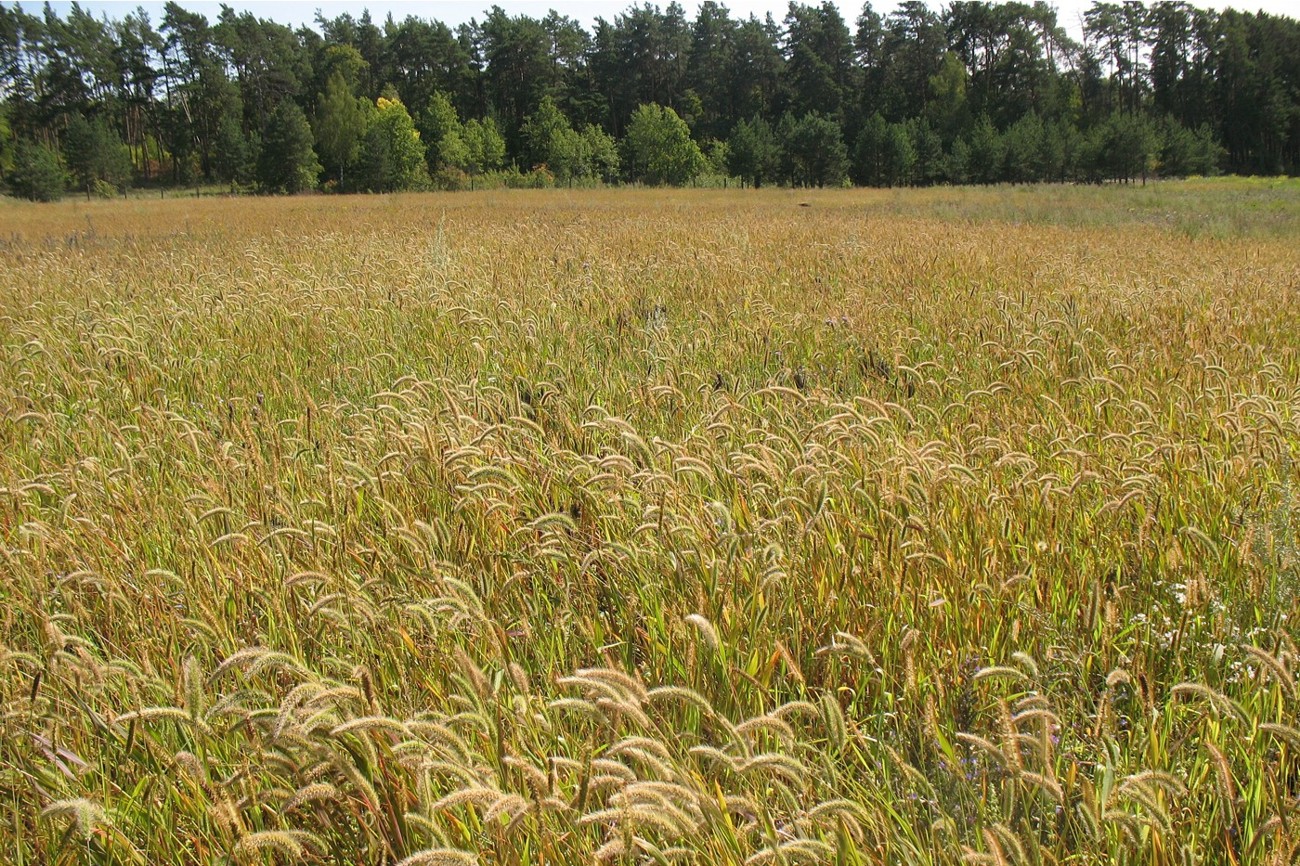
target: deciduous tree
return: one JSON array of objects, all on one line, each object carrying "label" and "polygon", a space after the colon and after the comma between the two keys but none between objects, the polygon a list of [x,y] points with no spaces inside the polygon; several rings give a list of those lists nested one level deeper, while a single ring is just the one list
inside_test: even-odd
[{"label": "deciduous tree", "polygon": [[632,115],[624,142],[625,168],[632,178],[653,185],[679,185],[689,182],[703,172],[706,162],[702,152],[692,139],[687,125],[672,108],[651,103],[640,105]]},{"label": "deciduous tree", "polygon": [[405,107],[395,95],[377,99],[376,109],[369,122],[361,147],[361,179],[366,188],[378,192],[391,192],[422,188],[428,185],[425,148],[419,133]]},{"label": "deciduous tree", "polygon": [[357,160],[361,144],[373,106],[368,100],[356,96],[342,71],[335,71],[327,81],[325,91],[318,95],[314,132],[317,150],[325,171],[336,179],[340,186],[345,186],[347,173]]}]

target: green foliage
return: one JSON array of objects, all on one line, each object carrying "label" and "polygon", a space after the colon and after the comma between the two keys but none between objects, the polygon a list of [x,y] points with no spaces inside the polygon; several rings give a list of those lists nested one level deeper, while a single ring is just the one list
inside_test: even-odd
[{"label": "green foliage", "polygon": [[67,176],[56,152],[42,144],[20,138],[14,149],[13,167],[8,176],[9,189],[16,196],[36,201],[48,202],[57,200],[62,197],[67,185]]},{"label": "green foliage", "polygon": [[500,173],[500,181],[505,187],[515,189],[546,189],[554,186],[555,178],[546,168],[542,167],[523,172],[512,170]]},{"label": "green foliage", "polygon": [[766,182],[775,180],[780,169],[781,149],[771,125],[759,115],[750,120],[742,120],[737,123],[728,141],[727,166],[730,173],[743,179],[756,189]]},{"label": "green foliage", "polygon": [[903,123],[893,123],[888,126],[883,151],[883,167],[884,179],[887,186],[902,186],[911,182],[911,174],[918,158],[907,125]]},{"label": "green foliage", "polygon": [[583,177],[590,173],[583,140],[575,130],[566,127],[557,134],[552,141],[552,150],[549,162],[543,164],[552,171],[558,181],[563,182]]},{"label": "green foliage", "polygon": [[835,121],[816,112],[810,112],[790,125],[784,141],[784,147],[792,168],[791,180],[794,184],[820,187],[842,183],[848,172],[848,157],[839,126]]},{"label": "green foliage", "polygon": [[428,186],[425,146],[405,106],[397,99],[381,97],[376,102],[377,109],[371,118],[362,143],[360,173],[362,183],[367,189],[377,192],[391,192],[418,189]]},{"label": "green foliage", "polygon": [[474,175],[499,169],[504,164],[506,149],[505,141],[492,117],[481,120],[471,119],[464,124],[462,132],[465,154],[463,165],[470,174]]},{"label": "green foliage", "polygon": [[611,180],[617,175],[619,162],[616,142],[596,126],[590,123],[581,130],[576,130],[550,97],[546,97],[524,123],[521,133],[528,156],[526,163],[533,166],[544,167],[560,182],[570,182],[576,179],[596,179]]},{"label": "green foliage", "polygon": [[369,63],[354,45],[329,44],[324,47],[317,62],[316,72],[321,80],[326,81],[326,94],[330,89],[330,82],[336,75],[340,78],[344,88],[350,96],[361,92],[363,81],[369,70]]},{"label": "green foliage", "polygon": [[1041,120],[1036,113],[1030,111],[1009,128],[1003,137],[1003,164],[1001,168],[1001,179],[1020,183],[1041,181],[1047,174],[1043,162],[1045,129]]},{"label": "green foliage", "polygon": [[963,184],[971,182],[971,149],[965,138],[959,138],[953,145],[946,161],[946,172],[948,180],[955,184]]},{"label": "green foliage", "polygon": [[970,111],[967,97],[968,73],[966,66],[954,52],[948,51],[944,56],[941,68],[929,80],[930,99],[926,107],[926,117],[944,142],[953,142],[970,123]]},{"label": "green foliage", "polygon": [[[1300,173],[1300,23],[1284,16],[1208,10],[1182,2],[1091,3],[1079,43],[1049,3],[954,3],[941,12],[912,0],[883,15],[865,5],[853,34],[834,4],[794,2],[776,19],[737,19],[716,0],[705,0],[691,21],[681,4],[636,6],[589,31],[570,17],[513,15],[497,7],[460,28],[413,16],[385,22],[344,14],[298,29],[225,6],[214,20],[168,2],[157,27],[139,10],[112,22],[74,5],[64,15],[0,5],[0,51],[7,135],[0,128],[0,173],[7,172],[17,138],[59,140],[80,189],[125,183],[118,148],[83,147],[77,118],[102,118],[124,141],[132,168],[151,181],[161,175],[180,185],[218,179],[239,186],[256,160],[261,132],[282,100],[292,100],[308,112],[317,153],[331,188],[420,186],[424,177],[391,175],[392,147],[373,140],[365,162],[384,168],[357,170],[376,95],[412,107],[430,176],[448,167],[480,176],[496,165],[543,166],[562,182],[614,176],[604,143],[585,133],[589,126],[626,138],[639,105],[672,106],[697,142],[725,141],[735,157],[710,152],[705,171],[739,170],[748,182],[819,183],[789,147],[802,115],[814,112],[838,125],[851,154],[850,175],[874,184],[1101,180],[1229,172]],[[627,177],[651,177],[643,141],[618,142]],[[780,152],[773,157],[751,126],[759,118],[778,128]],[[469,118],[492,118],[505,149],[499,157],[495,139],[461,124]],[[688,146],[660,161],[693,171]],[[862,134],[877,112],[888,126]],[[905,125],[908,145],[889,124]],[[114,166],[89,166],[101,155]]]},{"label": "green foliage", "polygon": [[708,164],[707,172],[717,175],[724,175],[728,174],[729,152],[729,144],[724,140],[713,139],[708,141],[703,149]]},{"label": "green foliage", "polygon": [[374,112],[374,107],[368,100],[356,96],[344,70],[335,70],[328,80],[325,91],[318,96],[314,130],[316,149],[326,172],[338,180],[341,186],[345,186],[348,171],[358,159],[362,137],[366,131],[370,114]]},{"label": "green foliage", "polygon": [[651,103],[639,106],[633,114],[623,143],[624,167],[632,179],[652,185],[679,185],[687,183],[705,170],[707,163],[699,148],[691,138],[688,126],[672,108]]},{"label": "green foliage", "polygon": [[580,133],[584,157],[586,176],[610,183],[618,179],[620,167],[620,157],[617,142],[601,128],[594,124],[587,124]]},{"label": "green foliage", "polygon": [[1041,151],[1039,157],[1039,164],[1043,173],[1041,180],[1048,182],[1063,182],[1075,173],[1081,145],[1081,136],[1073,125],[1063,120],[1059,119],[1044,125]]},{"label": "green foliage", "polygon": [[12,111],[12,105],[8,102],[0,102],[0,183],[6,178],[13,167],[14,151],[15,144],[9,119]]},{"label": "green foliage", "polygon": [[785,19],[787,64],[786,77],[793,96],[792,102],[805,111],[825,116],[837,116],[841,113],[853,82],[853,42],[847,27],[836,4],[828,2],[818,4],[790,3]]},{"label": "green foliage", "polygon": [[547,164],[558,182],[571,182],[576,179],[612,181],[617,177],[620,163],[617,145],[613,139],[592,123],[580,130],[564,129],[553,140],[552,162]]},{"label": "green foliage", "polygon": [[545,189],[555,186],[555,177],[545,168],[539,168],[521,173],[514,165],[504,168],[491,171],[472,177],[462,169],[451,167],[440,170],[431,180],[435,188],[448,191],[516,189]]},{"label": "green foliage", "polygon": [[1161,126],[1161,144],[1159,162],[1159,172],[1165,176],[1187,176],[1192,175],[1209,176],[1217,174],[1225,153],[1223,147],[1218,143],[1210,129],[1206,125],[1194,130],[1186,128],[1170,117],[1166,117]]},{"label": "green foliage", "polygon": [[885,151],[889,141],[889,125],[878,111],[871,116],[861,128],[854,146],[853,161],[853,179],[857,184],[869,186],[884,186],[886,182],[886,156]]},{"label": "green foliage", "polygon": [[90,195],[99,184],[119,191],[126,188],[130,183],[132,170],[130,155],[125,146],[102,119],[88,120],[79,114],[70,116],[63,138],[65,162],[77,187]]},{"label": "green foliage", "polygon": [[571,124],[550,96],[545,96],[535,111],[526,118],[521,130],[525,151],[525,164],[531,167],[545,165],[562,178],[575,173],[576,164],[580,159]]},{"label": "green foliage", "polygon": [[469,147],[464,138],[464,127],[444,133],[439,143],[439,158],[438,162],[442,169],[452,169],[464,172],[469,164],[471,159]]},{"label": "green foliage", "polygon": [[1160,149],[1160,139],[1155,125],[1145,116],[1116,112],[1094,134],[1092,159],[1095,171],[1101,176],[1127,181],[1140,179],[1144,182],[1156,167]]},{"label": "green foliage", "polygon": [[261,137],[262,141],[257,161],[257,180],[266,191],[294,194],[316,188],[321,168],[313,148],[313,135],[308,121],[302,109],[291,100],[285,99],[280,102],[267,120]]},{"label": "green foliage", "polygon": [[227,112],[222,118],[215,141],[214,172],[217,178],[233,186],[251,183],[257,178],[257,151],[254,143],[244,132],[237,114],[233,112]]},{"label": "green foliage", "polygon": [[945,174],[945,156],[941,137],[925,119],[917,118],[907,123],[907,130],[911,147],[915,157],[911,173],[913,183],[922,186],[927,186],[943,181]]},{"label": "green foliage", "polygon": [[426,146],[426,162],[430,172],[435,173],[446,167],[461,167],[468,161],[469,156],[463,137],[463,129],[456,109],[447,93],[440,90],[432,94],[426,107],[420,114],[418,126],[422,140]]},{"label": "green foliage", "polygon": [[967,138],[968,154],[966,161],[966,179],[971,182],[985,184],[997,183],[1003,179],[1004,165],[1006,154],[1006,144],[988,115],[982,115],[975,124]]},{"label": "green foliage", "polygon": [[942,172],[941,147],[936,148],[938,137],[925,123],[915,126],[904,123],[887,123],[879,113],[871,117],[863,127],[855,144],[853,165],[855,181],[870,186],[897,186],[909,183],[920,158],[917,141],[926,148],[926,183],[936,181]]}]

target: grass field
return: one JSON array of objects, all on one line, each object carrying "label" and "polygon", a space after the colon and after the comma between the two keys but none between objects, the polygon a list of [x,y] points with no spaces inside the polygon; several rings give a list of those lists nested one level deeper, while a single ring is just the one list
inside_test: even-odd
[{"label": "grass field", "polygon": [[1300,651],[1300,185],[1206,180],[1141,188],[803,192],[632,191],[0,205],[0,861],[17,864],[212,863],[464,864],[1289,863],[1300,847]]}]

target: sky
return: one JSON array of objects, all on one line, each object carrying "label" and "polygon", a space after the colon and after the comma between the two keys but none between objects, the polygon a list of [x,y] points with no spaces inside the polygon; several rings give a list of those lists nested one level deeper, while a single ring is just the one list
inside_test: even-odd
[{"label": "sky", "polygon": [[[244,2],[227,0],[227,4],[239,11],[251,11],[257,16],[293,26],[313,23],[318,9],[328,18],[347,12],[358,15],[367,7],[375,20],[381,22],[390,13],[399,20],[409,15],[440,20],[452,26],[478,18],[495,3],[512,15],[525,14],[539,18],[553,8],[589,27],[597,17],[612,19],[631,5],[631,0],[425,0],[419,3],[412,0],[272,0],[268,2]],[[1194,0],[1193,5],[1214,8],[1232,7],[1247,10],[1294,16],[1300,13],[1300,0],[1228,0],[1224,2],[1201,2]],[[118,18],[142,6],[156,25],[161,18],[164,3],[114,0],[82,0],[82,8]],[[752,13],[761,18],[770,11],[779,22],[788,7],[788,0],[722,0],[734,17],[743,18]],[[1076,39],[1081,33],[1081,14],[1091,4],[1090,0],[1057,0],[1058,19]],[[222,4],[217,0],[177,0],[184,9],[204,14],[211,20],[217,18]],[[851,29],[861,9],[861,3],[854,0],[836,0]],[[885,14],[893,8],[893,0],[874,0],[873,6],[878,13]],[[43,0],[28,0],[20,4],[30,12],[39,11]],[[68,0],[50,3],[61,16],[72,5]],[[694,16],[697,0],[680,0],[690,18]],[[657,5],[665,7],[670,0],[650,0]],[[930,6],[937,8],[943,4],[931,0]]]}]

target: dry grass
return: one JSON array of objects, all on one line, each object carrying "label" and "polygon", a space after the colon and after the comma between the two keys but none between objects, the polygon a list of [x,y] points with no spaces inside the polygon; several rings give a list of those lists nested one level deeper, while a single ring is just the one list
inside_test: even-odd
[{"label": "dry grass", "polygon": [[[1022,863],[1288,862],[1300,844],[1296,626],[1300,552],[1300,255],[1290,226],[1300,203],[1201,233],[1190,209],[1166,225],[1131,217],[1157,190],[1058,190],[1027,218],[1021,190],[873,193],[559,192],[417,197],[0,205],[0,861],[16,863]],[[1248,185],[1166,187],[1211,209],[1219,196],[1247,215]]]}]

